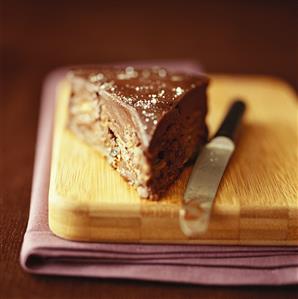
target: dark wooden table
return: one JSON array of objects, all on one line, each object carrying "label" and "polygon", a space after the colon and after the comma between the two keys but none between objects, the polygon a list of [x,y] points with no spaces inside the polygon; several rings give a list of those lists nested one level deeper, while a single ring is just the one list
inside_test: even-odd
[{"label": "dark wooden table", "polygon": [[110,298],[157,298],[161,297],[182,298],[254,298],[258,297],[283,298],[291,298],[297,290],[296,286],[282,287],[211,287],[130,281],[53,277],[38,277],[24,273],[19,266],[19,252],[28,217],[40,94],[43,78],[48,71],[58,66],[77,63],[95,63],[135,59],[178,58],[190,58],[200,60],[208,71],[239,73],[262,73],[281,77],[297,87],[297,65],[295,65],[297,50],[295,41],[297,37],[295,17],[297,13],[295,1],[251,1],[234,3],[230,1],[213,1],[199,4],[194,1],[147,1],[141,4],[137,1],[45,1],[2,1],[0,7],[0,50],[1,74],[0,99],[1,103],[0,128],[1,143],[0,164],[0,245],[1,249],[0,262],[0,298],[87,298],[91,297]]}]

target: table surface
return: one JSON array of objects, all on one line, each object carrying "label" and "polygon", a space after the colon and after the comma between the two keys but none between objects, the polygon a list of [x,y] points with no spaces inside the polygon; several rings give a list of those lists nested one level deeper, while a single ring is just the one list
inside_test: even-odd
[{"label": "table surface", "polygon": [[[231,72],[262,73],[280,76],[295,84],[297,68],[293,63],[295,59],[295,1],[271,2],[269,7],[264,1],[252,1],[245,3],[234,4],[230,2],[211,1],[207,3],[197,4],[193,1],[187,1],[187,5],[166,1],[158,6],[152,1],[140,6],[137,1],[125,1],[126,5],[114,2],[104,4],[91,1],[87,5],[82,2],[36,1],[3,1],[0,5],[0,60],[1,64],[0,93],[1,108],[0,123],[1,148],[0,157],[0,249],[0,298],[88,298],[92,296],[103,298],[157,298],[161,297],[182,298],[240,298],[264,297],[277,298],[291,298],[297,290],[296,286],[281,287],[213,287],[116,280],[102,280],[83,278],[49,277],[36,277],[23,272],[19,265],[19,252],[28,217],[40,95],[43,78],[48,71],[54,67],[66,64],[98,62],[150,58],[192,58],[201,60],[209,72]],[[150,18],[144,23],[145,16]],[[166,35],[167,43],[163,42]]]}]

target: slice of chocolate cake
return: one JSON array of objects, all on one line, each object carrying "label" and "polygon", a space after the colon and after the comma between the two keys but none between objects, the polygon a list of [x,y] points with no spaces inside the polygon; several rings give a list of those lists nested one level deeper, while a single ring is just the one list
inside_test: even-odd
[{"label": "slice of chocolate cake", "polygon": [[135,68],[130,67],[122,68],[73,69],[68,76],[71,87],[71,93],[69,103],[69,111],[68,128],[106,157],[108,162],[134,187],[142,198],[158,199],[178,177],[186,163],[192,159],[199,149],[207,140],[207,128],[205,123],[206,111],[206,89],[209,81],[206,77],[188,74],[171,72],[166,69],[157,67],[149,68]]}]

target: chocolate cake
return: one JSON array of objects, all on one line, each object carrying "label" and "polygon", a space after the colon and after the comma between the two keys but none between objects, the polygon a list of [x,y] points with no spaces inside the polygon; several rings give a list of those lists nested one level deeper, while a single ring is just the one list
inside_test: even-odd
[{"label": "chocolate cake", "polygon": [[157,67],[149,68],[134,68],[129,66],[125,68],[102,68],[74,69],[67,75],[71,88],[69,103],[69,110],[68,127],[72,132],[106,157],[107,161],[132,185],[136,188],[141,198],[158,199],[178,177],[187,162],[195,156],[199,149],[207,141],[207,128],[205,123],[206,111],[206,90],[209,80],[203,76],[172,72],[164,68]]}]

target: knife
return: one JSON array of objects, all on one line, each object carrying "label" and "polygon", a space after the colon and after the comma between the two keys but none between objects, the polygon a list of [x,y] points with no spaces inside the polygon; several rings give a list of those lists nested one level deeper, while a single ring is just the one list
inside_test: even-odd
[{"label": "knife", "polygon": [[231,106],[219,129],[213,138],[202,149],[196,161],[189,179],[184,195],[182,205],[179,212],[179,220],[181,229],[184,234],[189,237],[195,237],[205,232],[208,228],[211,210],[213,202],[226,167],[234,151],[235,147],[234,141],[237,130],[246,107],[244,102],[240,100],[236,100]]}]

